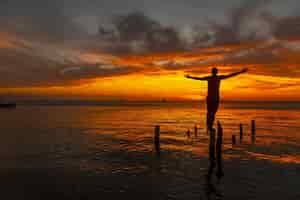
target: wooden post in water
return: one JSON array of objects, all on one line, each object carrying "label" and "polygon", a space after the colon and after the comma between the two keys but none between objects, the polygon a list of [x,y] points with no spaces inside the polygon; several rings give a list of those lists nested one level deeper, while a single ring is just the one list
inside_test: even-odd
[{"label": "wooden post in water", "polygon": [[156,127],[155,125],[154,136],[154,142],[155,148],[157,153],[160,153],[160,127],[158,124]]},{"label": "wooden post in water", "polygon": [[198,134],[198,129],[196,124],[194,127],[194,134],[196,138]]},{"label": "wooden post in water", "polygon": [[190,129],[188,129],[188,131],[186,133],[187,137],[190,138]]},{"label": "wooden post in water", "polygon": [[210,135],[209,146],[209,167],[207,177],[207,181],[210,182],[211,180],[211,178],[213,171],[215,167],[215,137],[216,131],[214,128],[208,131]]},{"label": "wooden post in water", "polygon": [[222,163],[222,151],[223,135],[223,130],[221,125],[219,121],[218,120],[217,126],[218,130],[217,134],[216,149],[216,153],[217,167],[218,169],[216,174],[218,179],[220,180],[224,175]]},{"label": "wooden post in water", "polygon": [[236,136],[234,135],[232,135],[232,146],[236,144]]},{"label": "wooden post in water", "polygon": [[243,126],[244,125],[240,124],[240,143],[242,143],[243,137]]},{"label": "wooden post in water", "polygon": [[256,135],[256,127],[255,120],[252,120],[251,123],[251,139],[253,145],[255,143]]}]

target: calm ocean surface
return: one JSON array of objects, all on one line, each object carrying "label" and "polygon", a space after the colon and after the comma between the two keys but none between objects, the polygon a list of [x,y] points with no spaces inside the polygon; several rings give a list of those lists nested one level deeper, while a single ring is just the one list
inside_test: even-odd
[{"label": "calm ocean surface", "polygon": [[[105,183],[97,183],[104,187],[103,192],[108,193],[118,186],[118,191],[124,192],[129,191],[138,185],[148,192],[150,186],[144,186],[139,181],[143,182],[151,181],[152,185],[151,194],[170,199],[197,199],[205,198],[205,186],[202,179],[207,170],[208,164],[207,159],[208,137],[205,132],[205,106],[200,103],[157,103],[159,104],[83,106],[19,106],[14,110],[0,110],[0,129],[1,133],[0,146],[1,169],[30,170],[57,170],[61,169],[86,174],[104,174],[114,180],[105,188]],[[224,131],[224,156],[225,178],[219,189],[219,198],[230,199],[234,197],[246,197],[250,199],[265,199],[274,192],[278,194],[271,199],[281,199],[287,197],[291,199],[299,199],[298,185],[300,178],[300,104],[273,104],[238,103],[221,106],[216,118],[222,123]],[[162,155],[159,161],[155,158],[152,145],[154,125],[161,125],[161,141]],[[256,120],[257,136],[255,148],[250,145],[250,123],[252,119]],[[121,186],[114,185],[125,175],[136,177],[133,181]],[[243,144],[239,144],[239,123],[244,124],[245,135]],[[232,148],[231,137],[234,133],[237,137],[237,145]],[[198,137],[194,136],[194,125],[198,125]],[[191,138],[187,138],[186,133],[187,129],[191,130]]]}]

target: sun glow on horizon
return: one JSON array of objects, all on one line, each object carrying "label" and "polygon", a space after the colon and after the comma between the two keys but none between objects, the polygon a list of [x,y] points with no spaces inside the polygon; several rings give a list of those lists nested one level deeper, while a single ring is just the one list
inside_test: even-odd
[{"label": "sun glow on horizon", "polygon": [[[80,85],[72,86],[46,87],[15,88],[1,89],[1,93],[25,95],[29,93],[32,95],[48,97],[72,97],[101,99],[158,100],[164,99],[171,100],[205,100],[207,89],[207,85],[206,81],[201,81],[191,80],[184,77],[185,72],[180,71],[170,74],[157,75],[137,74],[133,74],[115,77],[102,78],[91,80],[87,82],[83,81]],[[220,91],[223,100],[294,100],[300,97],[294,92],[300,89],[297,85],[300,81],[297,79],[269,76],[246,74],[234,78],[222,81]],[[281,88],[273,89],[277,85]],[[284,93],[285,98],[282,98],[282,93]],[[285,89],[284,84],[288,84]],[[267,87],[271,84],[271,88]]]}]

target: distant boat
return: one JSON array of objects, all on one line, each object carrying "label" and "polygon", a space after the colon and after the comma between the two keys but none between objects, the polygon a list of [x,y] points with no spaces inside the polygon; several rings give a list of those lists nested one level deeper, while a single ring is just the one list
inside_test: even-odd
[{"label": "distant boat", "polygon": [[0,110],[1,108],[4,109],[11,109],[16,108],[16,103],[0,103]]}]

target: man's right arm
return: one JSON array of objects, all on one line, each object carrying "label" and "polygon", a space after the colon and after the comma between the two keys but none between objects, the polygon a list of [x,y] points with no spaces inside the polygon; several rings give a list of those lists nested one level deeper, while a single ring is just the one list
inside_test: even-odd
[{"label": "man's right arm", "polygon": [[210,78],[208,77],[196,77],[188,75],[185,75],[186,78],[197,80],[207,80]]}]

